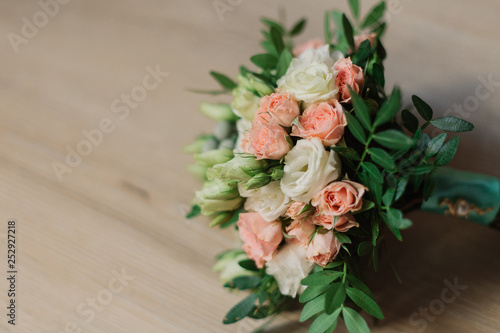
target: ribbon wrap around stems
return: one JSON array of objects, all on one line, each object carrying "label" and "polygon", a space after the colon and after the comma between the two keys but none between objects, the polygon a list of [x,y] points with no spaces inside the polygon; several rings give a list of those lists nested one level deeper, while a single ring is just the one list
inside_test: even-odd
[{"label": "ribbon wrap around stems", "polygon": [[450,215],[475,222],[479,224],[487,226],[492,225],[497,218],[500,207],[500,180],[494,177],[465,171],[460,171],[448,168],[439,168],[436,175],[437,185],[437,191],[427,200],[422,203],[421,210],[442,214]]}]

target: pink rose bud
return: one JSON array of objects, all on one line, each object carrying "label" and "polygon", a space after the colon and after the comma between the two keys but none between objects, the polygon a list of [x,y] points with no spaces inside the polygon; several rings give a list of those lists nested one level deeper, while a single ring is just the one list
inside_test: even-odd
[{"label": "pink rose bud", "polygon": [[314,39],[308,40],[307,42],[300,44],[297,46],[293,48],[292,53],[297,58],[300,54],[309,49],[316,49],[320,48],[326,44],[321,40],[322,39],[316,38]]},{"label": "pink rose bud", "polygon": [[336,217],[332,215],[320,214],[311,216],[310,221],[315,224],[323,227],[329,230],[335,229],[336,231],[343,232],[347,232],[350,228],[355,227],[359,227],[359,225],[352,214],[346,214],[339,217]]},{"label": "pink rose bud", "polygon": [[288,134],[281,126],[274,122],[265,123],[253,122],[252,127],[242,140],[242,147],[244,152],[257,156],[257,160],[265,159],[280,160],[291,148],[289,141],[290,139]]},{"label": "pink rose bud", "polygon": [[291,135],[306,138],[319,138],[325,146],[331,146],[337,143],[341,139],[344,134],[344,130],[347,125],[347,121],[342,107],[337,100],[332,100],[330,104],[326,102],[317,103],[310,106],[304,111],[303,115],[298,118],[299,125],[293,124]]},{"label": "pink rose bud", "polygon": [[294,201],[290,206],[285,214],[285,216],[289,217],[293,219],[301,219],[305,218],[308,214],[310,210],[308,210],[304,212],[303,211],[306,205],[306,203],[297,201]]},{"label": "pink rose bud", "polygon": [[314,196],[312,200],[312,205],[315,206],[320,214],[324,214],[336,216],[341,216],[349,212],[354,212],[360,210],[362,207],[362,197],[368,189],[359,183],[345,180],[331,183],[321,191]]},{"label": "pink rose bud", "polygon": [[333,232],[329,231],[329,232],[323,234],[319,233],[316,234],[307,249],[307,258],[310,262],[314,262],[323,267],[335,259],[341,247],[341,243],[338,241]]},{"label": "pink rose bud", "polygon": [[305,247],[309,244],[311,236],[315,229],[315,226],[307,220],[299,219],[295,219],[286,229],[286,231],[289,236],[295,236],[294,241],[298,241],[301,245]]},{"label": "pink rose bud", "polygon": [[274,253],[283,238],[281,226],[281,222],[278,221],[268,222],[258,213],[240,213],[238,222],[237,222],[240,238],[244,241],[243,249],[247,254],[250,259],[254,260],[258,268],[263,268],[266,261],[271,260]]},{"label": "pink rose bud", "polygon": [[283,94],[278,93],[274,93],[269,96],[261,97],[261,108],[257,111],[255,120],[267,120],[272,119],[280,125],[286,127],[290,127],[293,121],[300,113],[300,109],[297,101],[292,98],[289,93]]},{"label": "pink rose bud", "polygon": [[364,33],[359,34],[361,35],[354,36],[354,41],[356,50],[359,49],[360,45],[367,39],[372,47],[376,37],[376,33],[372,33],[368,34]]},{"label": "pink rose bud", "polygon": [[350,58],[342,58],[335,63],[334,68],[338,72],[335,81],[336,85],[339,87],[339,91],[341,95],[341,102],[350,102],[351,96],[349,89],[349,85],[358,95],[364,83],[364,78],[362,69],[358,66],[353,64]]}]

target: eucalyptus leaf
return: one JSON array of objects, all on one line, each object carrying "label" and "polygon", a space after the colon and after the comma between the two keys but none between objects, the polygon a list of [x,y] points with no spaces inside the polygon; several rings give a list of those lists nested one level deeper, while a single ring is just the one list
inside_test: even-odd
[{"label": "eucalyptus leaf", "polygon": [[251,62],[255,64],[257,66],[265,70],[269,70],[273,69],[277,66],[278,58],[275,56],[271,54],[258,54],[256,55],[255,55],[250,58]]},{"label": "eucalyptus leaf", "polygon": [[329,285],[327,284],[323,284],[325,285],[312,286],[308,286],[300,296],[299,300],[301,303],[305,303],[317,297],[326,291]]},{"label": "eucalyptus leaf", "polygon": [[226,315],[223,321],[224,324],[231,324],[240,320],[241,320],[250,314],[254,307],[255,302],[258,297],[258,293],[252,293],[240,302],[233,307]]},{"label": "eucalyptus leaf", "polygon": [[366,322],[361,316],[359,313],[352,309],[347,307],[343,307],[345,308],[342,308],[342,312],[346,327],[350,333],[370,333],[370,331]]},{"label": "eucalyptus leaf", "polygon": [[437,155],[435,161],[435,165],[438,166],[442,166],[446,165],[451,162],[457,151],[459,142],[459,137],[454,137],[454,138],[447,142],[441,149]]},{"label": "eucalyptus leaf", "polygon": [[415,95],[413,95],[412,98],[413,103],[415,106],[417,110],[424,120],[428,121],[432,120],[433,114],[432,108],[425,102],[422,99]]},{"label": "eucalyptus leaf", "polygon": [[325,302],[326,294],[324,293],[320,295],[320,296],[313,299],[305,304],[302,310],[300,317],[300,322],[303,322],[309,319],[320,312],[324,310],[325,306]]},{"label": "eucalyptus leaf", "polygon": [[437,136],[431,140],[427,146],[427,150],[426,148],[425,153],[426,158],[430,158],[435,156],[444,144],[447,135],[446,133],[442,133]]},{"label": "eucalyptus leaf", "polygon": [[341,311],[341,308],[338,308],[337,310],[330,314],[326,313],[324,313],[319,316],[315,320],[311,325],[309,328],[308,333],[329,332],[331,331],[331,327],[336,327],[337,321]]},{"label": "eucalyptus leaf", "polygon": [[342,306],[345,300],[346,296],[346,291],[344,283],[338,282],[330,285],[326,292],[325,307],[325,313],[329,314],[333,313]]},{"label": "eucalyptus leaf", "polygon": [[305,27],[307,22],[306,19],[302,19],[298,22],[297,22],[291,30],[290,32],[290,36],[295,36],[301,33]]},{"label": "eucalyptus leaf", "polygon": [[395,88],[390,96],[382,106],[377,114],[374,124],[375,127],[379,126],[393,119],[399,110],[401,106],[401,93],[399,89]]},{"label": "eucalyptus leaf", "polygon": [[474,130],[474,125],[471,123],[462,119],[452,116],[437,118],[429,122],[435,127],[445,131],[458,132],[465,132]]},{"label": "eucalyptus leaf", "polygon": [[364,144],[366,144],[366,135],[362,127],[357,119],[352,115],[348,113],[345,113],[347,120],[348,124],[348,128],[355,138],[360,142]]},{"label": "eucalyptus leaf", "polygon": [[352,102],[354,109],[355,114],[360,123],[368,130],[371,130],[371,122],[368,107],[360,96],[349,86],[349,90],[351,95]]},{"label": "eucalyptus leaf", "polygon": [[369,175],[372,180],[379,184],[382,184],[384,180],[381,173],[375,165],[369,162],[364,162],[362,165],[362,167]]},{"label": "eucalyptus leaf", "polygon": [[405,109],[402,112],[402,118],[403,124],[410,132],[414,133],[417,131],[419,124],[418,118],[414,115],[409,111],[409,110]]},{"label": "eucalyptus leaf", "polygon": [[373,299],[359,290],[354,288],[347,288],[346,290],[348,295],[354,303],[364,310],[369,314],[379,319],[383,319],[384,317],[382,312],[380,308]]},{"label": "eucalyptus leaf", "polygon": [[382,2],[373,8],[365,18],[362,24],[362,28],[366,28],[376,23],[382,18],[385,11],[386,6],[385,1],[382,1]]},{"label": "eucalyptus leaf", "polygon": [[397,130],[387,130],[385,131],[379,132],[373,135],[373,139],[378,143],[383,146],[392,149],[408,149],[412,147],[414,143],[413,140],[402,132]]},{"label": "eucalyptus leaf", "polygon": [[313,286],[317,286],[331,283],[332,282],[339,278],[343,273],[342,272],[327,270],[322,270],[315,273],[311,274],[302,280],[301,283],[303,285]]},{"label": "eucalyptus leaf", "polygon": [[368,151],[373,161],[377,164],[381,166],[385,169],[389,171],[390,171],[394,170],[395,166],[394,161],[393,161],[391,156],[384,150],[377,148],[370,148]]}]

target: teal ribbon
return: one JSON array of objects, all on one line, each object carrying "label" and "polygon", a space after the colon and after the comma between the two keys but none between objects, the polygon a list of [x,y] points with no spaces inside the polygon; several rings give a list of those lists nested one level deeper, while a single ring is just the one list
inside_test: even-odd
[{"label": "teal ribbon", "polygon": [[[490,211],[483,215],[477,213],[471,208],[468,219],[482,225],[490,225],[495,219],[500,209],[500,180],[494,177],[484,175],[470,172],[456,170],[448,168],[439,168],[437,172],[437,190],[428,200],[424,202],[421,208],[422,210],[441,214],[449,214],[449,206],[442,203],[445,202],[454,204],[461,200],[465,200],[469,206],[473,205],[483,212],[491,207]],[[467,219],[463,214],[459,217]],[[462,208],[459,213],[464,213]]]}]

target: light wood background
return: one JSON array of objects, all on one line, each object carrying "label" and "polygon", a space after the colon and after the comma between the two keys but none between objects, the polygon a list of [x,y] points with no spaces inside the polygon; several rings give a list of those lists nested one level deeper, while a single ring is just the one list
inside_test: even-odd
[{"label": "light wood background", "polygon": [[[219,18],[211,0],[71,1],[61,6],[56,14],[44,23],[37,1],[1,1],[0,17],[0,217],[0,276],[6,271],[6,222],[14,217],[18,225],[18,313],[16,327],[6,324],[7,281],[2,277],[0,284],[1,303],[0,332],[71,332],[72,325],[85,332],[248,332],[257,325],[251,321],[227,327],[220,324],[225,312],[243,296],[225,292],[211,269],[216,254],[234,245],[233,233],[209,229],[206,218],[187,221],[184,217],[198,183],[184,168],[192,160],[180,150],[201,131],[211,132],[214,123],[197,113],[198,102],[218,100],[186,92],[186,88],[216,88],[208,73],[211,69],[235,75],[240,64],[249,64],[248,58],[259,51],[259,17],[277,17],[279,7],[285,8],[289,23],[308,16],[310,21],[302,40],[322,35],[322,16],[325,9],[347,9],[345,1],[232,1],[233,9]],[[436,305],[447,280],[468,286],[455,301],[427,322],[426,332],[500,332],[500,232],[468,223],[423,213],[411,214],[416,226],[404,233],[405,243],[390,242],[390,254],[405,284],[399,285],[387,264],[369,281],[387,317],[373,332],[416,332],[424,326],[413,326],[409,316],[423,308]],[[481,82],[479,76],[500,82],[500,2],[496,0],[402,0],[394,7],[386,40],[388,88],[397,82],[405,93],[405,102],[416,93],[434,106],[437,114],[443,114],[455,104],[471,103]],[[453,167],[500,176],[500,130],[500,87],[496,86],[477,108],[461,115],[476,124],[476,132],[461,135],[461,145]],[[85,138],[81,131],[94,129],[107,117],[116,126],[83,160],[59,181],[52,167],[54,161],[64,165],[68,147],[75,149]],[[112,112],[112,102],[141,84],[149,66],[170,74],[127,115]],[[22,34],[23,17],[32,22],[34,14],[42,27],[15,51],[8,39],[9,33]],[[297,322],[298,313],[281,315],[268,332],[307,332],[307,326]],[[118,288],[112,276],[123,270],[129,278],[120,292],[109,293],[109,283]],[[92,299],[101,299],[94,316],[88,313]],[[374,1],[362,2],[365,13]]]}]

